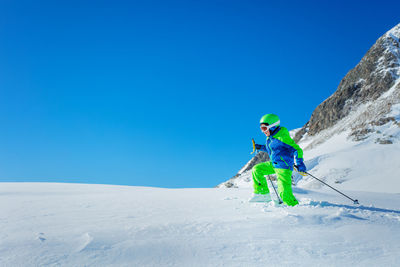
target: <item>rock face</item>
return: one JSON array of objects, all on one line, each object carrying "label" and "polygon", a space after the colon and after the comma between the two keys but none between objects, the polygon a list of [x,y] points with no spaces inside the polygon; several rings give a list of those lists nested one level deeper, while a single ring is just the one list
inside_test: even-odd
[{"label": "rock face", "polygon": [[[400,23],[392,29],[379,38],[354,69],[350,70],[340,83],[335,93],[328,98],[315,109],[309,121],[299,130],[292,132],[295,141],[305,150],[311,149],[325,142],[339,132],[348,132],[348,139],[358,142],[373,138],[373,143],[383,145],[390,145],[399,140],[390,132],[384,132],[385,127],[400,127],[400,90]],[[251,186],[251,168],[259,162],[266,161],[268,156],[264,153],[256,156],[252,159],[232,178],[217,187],[240,187]]]},{"label": "rock face", "polygon": [[391,88],[400,75],[400,23],[385,34],[373,45],[355,68],[349,71],[347,75],[341,81],[335,93],[318,106],[314,111],[310,119],[295,136],[295,141],[299,141],[306,133],[310,136],[314,136],[324,130],[329,128],[355,110],[362,104],[376,100]]}]

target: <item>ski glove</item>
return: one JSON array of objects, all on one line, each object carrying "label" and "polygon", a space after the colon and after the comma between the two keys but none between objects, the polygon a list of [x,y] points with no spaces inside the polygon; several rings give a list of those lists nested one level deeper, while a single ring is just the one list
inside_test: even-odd
[{"label": "ski glove", "polygon": [[298,158],[296,161],[297,165],[296,167],[298,172],[303,173],[305,173],[307,171],[306,167],[302,158]]},{"label": "ski glove", "polygon": [[264,152],[265,148],[266,150],[265,145],[255,144],[256,151],[257,150],[263,150]]}]

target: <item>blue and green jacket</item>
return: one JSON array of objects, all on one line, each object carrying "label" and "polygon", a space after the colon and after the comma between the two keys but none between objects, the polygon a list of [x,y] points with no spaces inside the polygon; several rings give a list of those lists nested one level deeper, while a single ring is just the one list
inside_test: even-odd
[{"label": "blue and green jacket", "polygon": [[296,157],[296,164],[298,165],[303,163],[303,152],[299,145],[296,144],[289,134],[289,131],[284,127],[277,126],[270,129],[271,134],[266,140],[266,146],[262,145],[260,150],[267,152],[272,163],[274,168],[287,169],[293,170],[294,161],[294,157]]}]

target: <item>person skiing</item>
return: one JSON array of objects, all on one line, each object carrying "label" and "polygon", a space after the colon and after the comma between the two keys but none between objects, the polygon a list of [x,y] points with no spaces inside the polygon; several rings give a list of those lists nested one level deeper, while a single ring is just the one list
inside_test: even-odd
[{"label": "person skiing", "polygon": [[254,184],[254,192],[253,197],[248,201],[253,202],[267,202],[271,201],[267,182],[265,176],[266,175],[276,174],[277,176],[278,192],[283,202],[289,206],[294,206],[299,203],[293,194],[291,185],[292,183],[292,174],[294,162],[294,158],[296,158],[296,167],[299,172],[302,173],[306,172],[306,167],[304,163],[302,149],[294,141],[290,136],[288,130],[284,127],[280,127],[280,120],[278,116],[274,114],[265,114],[260,121],[260,130],[267,136],[266,145],[255,144],[255,148],[258,150],[267,152],[269,156],[270,161],[260,163],[255,165],[252,169],[252,177]]}]

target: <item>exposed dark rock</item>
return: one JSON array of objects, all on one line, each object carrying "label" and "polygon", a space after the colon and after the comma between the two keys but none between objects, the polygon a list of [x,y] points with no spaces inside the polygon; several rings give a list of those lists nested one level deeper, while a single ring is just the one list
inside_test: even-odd
[{"label": "exposed dark rock", "polygon": [[224,183],[224,186],[227,188],[231,188],[235,187],[233,183],[230,181],[228,181]]},{"label": "exposed dark rock", "polygon": [[393,144],[393,141],[389,139],[385,139],[377,138],[376,142],[374,143],[383,144]]},{"label": "exposed dark rock", "polygon": [[350,136],[352,136],[354,141],[361,141],[367,138],[369,133],[373,132],[372,130],[368,128],[363,128],[365,129],[356,129],[351,132]]},{"label": "exposed dark rock", "polygon": [[376,126],[380,126],[384,125],[389,122],[391,121],[396,122],[396,119],[393,117],[385,117],[387,118],[382,118],[377,121],[374,121],[370,124]]},{"label": "exposed dark rock", "polygon": [[296,143],[307,133],[308,129],[309,122],[307,122],[295,135],[293,139]]}]

